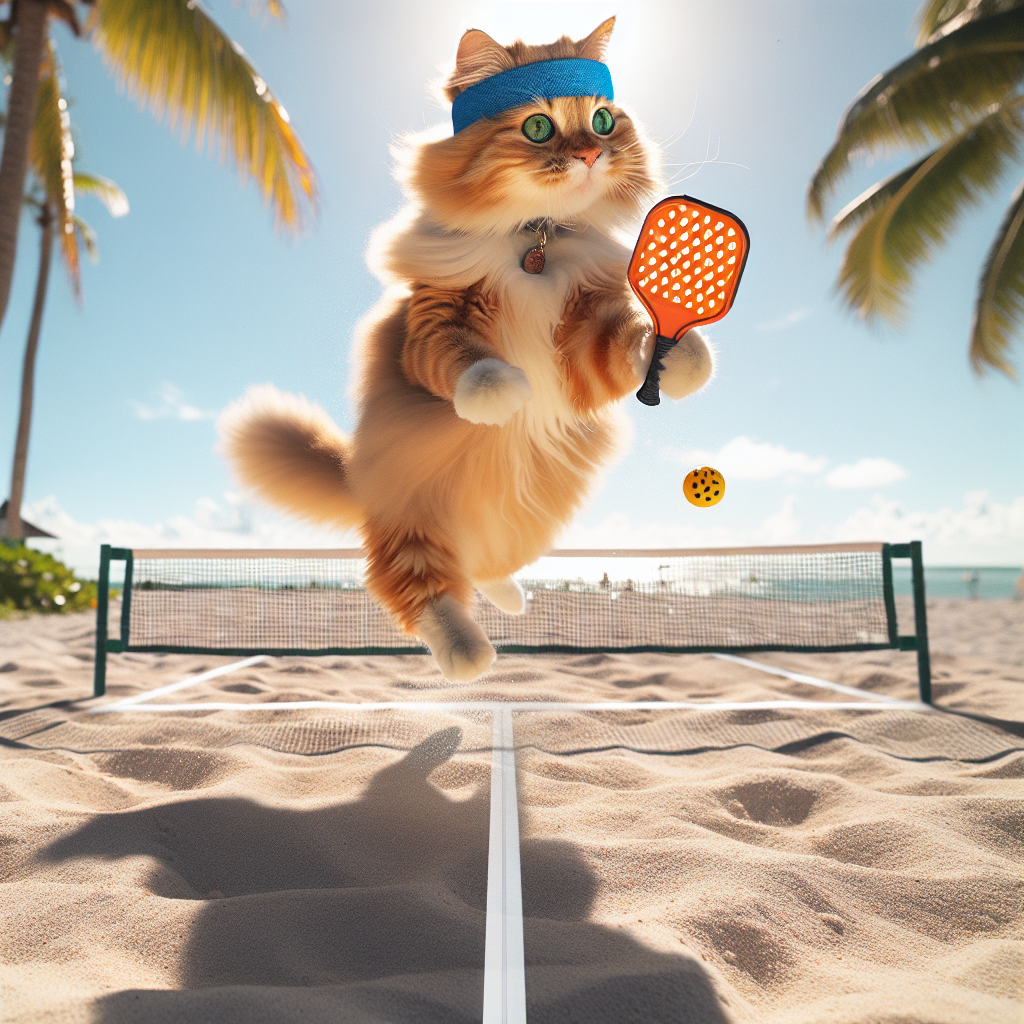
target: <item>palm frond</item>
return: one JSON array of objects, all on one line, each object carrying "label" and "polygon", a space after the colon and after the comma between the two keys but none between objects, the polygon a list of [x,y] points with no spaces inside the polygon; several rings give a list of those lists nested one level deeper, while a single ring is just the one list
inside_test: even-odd
[{"label": "palm frond", "polygon": [[846,304],[862,318],[871,321],[879,317],[900,324],[905,310],[904,296],[917,266],[943,244],[963,213],[991,192],[1024,147],[1024,97],[988,116],[910,167],[869,190],[836,216],[831,229],[831,237],[859,226],[844,256],[837,287]]},{"label": "palm frond", "polygon": [[127,197],[117,184],[111,180],[98,176],[75,172],[73,176],[74,188],[77,193],[95,196],[104,204],[112,217],[117,218],[127,215],[130,209]]},{"label": "palm frond", "polygon": [[968,21],[990,16],[1024,4],[1024,0],[927,0],[918,11],[917,17],[919,28],[915,44],[919,48],[938,37],[949,33]]},{"label": "palm frond", "polygon": [[74,0],[48,0],[48,9],[51,16],[63,21],[68,25],[75,38],[81,36],[81,26],[75,6]]},{"label": "palm frond", "polygon": [[919,9],[917,15],[918,33],[915,45],[921,46],[943,25],[960,15],[967,9],[977,5],[978,0],[926,0]]},{"label": "palm frond", "polygon": [[811,220],[823,219],[824,204],[847,174],[854,159],[869,153],[946,141],[991,107],[1007,98],[1024,78],[1024,7],[1015,7],[1004,12],[966,24],[918,50],[894,68],[869,83],[842,118],[836,142],[815,171],[809,187],[807,205]]},{"label": "palm frond", "polygon": [[80,238],[90,258],[91,262],[95,263],[99,258],[99,253],[96,233],[87,222],[77,215],[72,218],[73,227],[76,233]]},{"label": "palm frond", "polygon": [[55,221],[54,229],[60,240],[62,256],[76,297],[81,294],[80,264],[78,247],[71,219],[74,215],[75,195],[72,165],[74,153],[67,103],[60,91],[60,64],[55,45],[48,39],[40,69],[40,78],[29,153],[30,166],[44,193],[44,201]]},{"label": "palm frond", "polygon": [[[248,0],[247,5],[250,14],[254,17],[260,17],[269,16],[277,19],[283,23],[287,21],[287,16],[283,4],[278,0]],[[242,0],[235,0],[236,7]]]},{"label": "palm frond", "polygon": [[1015,372],[1006,355],[1014,334],[1019,334],[1020,324],[1024,316],[1024,186],[1023,180],[1012,197],[983,266],[971,332],[970,359],[976,373],[992,368],[1014,377]]},{"label": "palm frond", "polygon": [[194,128],[198,149],[207,142],[224,158],[230,151],[243,178],[252,175],[280,226],[296,230],[302,226],[307,208],[316,210],[316,184],[313,168],[283,106],[248,61],[242,49],[220,30],[196,0],[97,0],[92,26],[95,44],[133,98],[187,139]]}]

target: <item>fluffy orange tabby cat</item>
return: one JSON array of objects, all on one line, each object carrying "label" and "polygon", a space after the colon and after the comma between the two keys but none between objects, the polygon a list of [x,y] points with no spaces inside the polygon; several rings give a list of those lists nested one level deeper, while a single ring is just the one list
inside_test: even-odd
[{"label": "fluffy orange tabby cat", "polygon": [[[406,148],[402,177],[411,203],[397,219],[378,230],[371,245],[370,264],[389,288],[361,329],[358,392],[359,422],[352,439],[341,434],[322,409],[303,398],[260,386],[225,411],[220,427],[226,450],[243,484],[286,511],[315,522],[360,529],[367,552],[367,586],[403,630],[425,640],[447,680],[470,681],[491,666],[496,652],[469,613],[476,589],[509,615],[523,613],[525,596],[512,574],[545,553],[579,506],[595,476],[616,451],[616,404],[642,382],[649,359],[649,322],[625,283],[630,251],[613,237],[613,228],[640,215],[658,187],[655,151],[626,111],[614,103],[604,53],[614,18],[580,41],[564,37],[549,45],[500,45],[480,30],[465,32],[444,91],[453,104],[454,135],[413,137]],[[712,355],[701,333],[693,329],[671,353],[660,381],[663,393],[678,399],[700,388],[712,374]]]}]

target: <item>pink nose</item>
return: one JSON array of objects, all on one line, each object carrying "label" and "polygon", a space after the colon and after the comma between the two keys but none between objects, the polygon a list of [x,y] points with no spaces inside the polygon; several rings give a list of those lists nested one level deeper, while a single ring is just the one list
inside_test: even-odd
[{"label": "pink nose", "polygon": [[603,151],[600,147],[593,148],[579,151],[573,154],[575,158],[583,160],[588,168],[592,167]]}]

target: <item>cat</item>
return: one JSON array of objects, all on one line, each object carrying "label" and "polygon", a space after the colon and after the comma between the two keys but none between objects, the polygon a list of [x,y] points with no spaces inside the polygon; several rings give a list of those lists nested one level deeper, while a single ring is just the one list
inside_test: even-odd
[{"label": "cat", "polygon": [[[614,102],[604,54],[615,20],[611,17],[581,41],[564,36],[551,45],[499,44],[480,29],[465,32],[443,92],[453,104],[456,132],[408,139],[399,173],[411,205],[370,239],[369,263],[388,288],[360,329],[356,348],[358,423],[352,438],[343,435],[319,406],[266,384],[227,408],[219,424],[223,447],[243,485],[279,508],[312,522],[360,530],[367,554],[367,587],[403,631],[425,641],[447,681],[469,682],[491,667],[496,652],[470,612],[475,589],[508,615],[524,612],[524,593],[512,574],[544,554],[581,504],[597,474],[616,454],[620,432],[618,403],[642,382],[651,356],[651,323],[625,282],[630,250],[614,237],[616,227],[636,221],[659,187],[658,153],[628,113]],[[700,331],[690,330],[666,359],[660,390],[673,399],[701,389],[713,374],[713,352]]]}]

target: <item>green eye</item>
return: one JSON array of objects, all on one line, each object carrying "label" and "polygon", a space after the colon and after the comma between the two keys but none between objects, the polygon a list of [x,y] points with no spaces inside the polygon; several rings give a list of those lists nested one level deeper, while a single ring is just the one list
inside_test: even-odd
[{"label": "green eye", "polygon": [[526,119],[522,126],[522,132],[532,143],[543,143],[548,141],[555,135],[555,126],[550,118],[542,114],[535,114]]},{"label": "green eye", "polygon": [[605,108],[600,108],[594,114],[592,120],[592,125],[595,132],[601,136],[610,134],[616,124],[610,112]]}]

